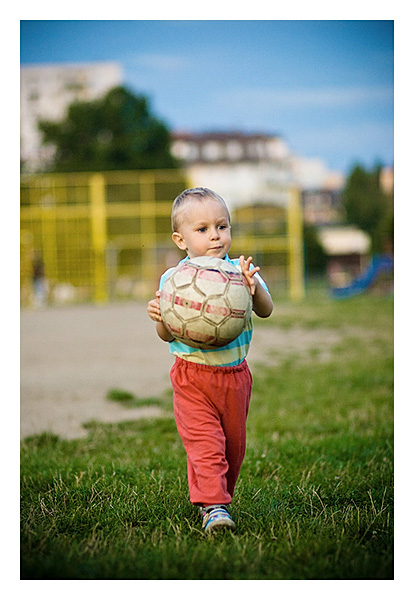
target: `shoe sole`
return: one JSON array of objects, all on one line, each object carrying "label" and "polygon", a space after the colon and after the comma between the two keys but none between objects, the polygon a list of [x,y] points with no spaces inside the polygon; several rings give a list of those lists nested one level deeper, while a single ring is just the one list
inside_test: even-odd
[{"label": "shoe sole", "polygon": [[233,521],[229,522],[229,519],[216,519],[211,525],[205,528],[205,532],[208,533],[212,532],[215,530],[219,529],[221,530],[226,528],[229,529],[234,530],[236,527]]}]

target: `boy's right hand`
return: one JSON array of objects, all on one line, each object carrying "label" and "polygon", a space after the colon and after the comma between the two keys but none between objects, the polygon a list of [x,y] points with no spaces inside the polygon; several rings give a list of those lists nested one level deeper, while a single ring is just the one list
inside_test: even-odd
[{"label": "boy's right hand", "polygon": [[163,320],[161,315],[160,304],[159,297],[160,299],[160,291],[158,290],[155,295],[156,295],[156,298],[148,302],[147,309],[148,314],[151,319],[157,322],[162,322]]}]

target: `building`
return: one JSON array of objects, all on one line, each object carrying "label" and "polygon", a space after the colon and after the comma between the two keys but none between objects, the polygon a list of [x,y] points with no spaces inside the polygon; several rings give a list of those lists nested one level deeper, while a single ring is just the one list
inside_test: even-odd
[{"label": "building", "polygon": [[325,188],[316,190],[303,190],[301,195],[302,199],[303,219],[306,224],[314,226],[322,226],[328,224],[335,224],[343,222],[345,218],[343,206],[342,196],[340,191]]},{"label": "building", "polygon": [[24,171],[29,172],[41,169],[51,156],[51,150],[43,146],[41,135],[38,129],[38,120],[60,120],[64,118],[69,105],[75,101],[90,101],[102,96],[111,88],[122,84],[123,78],[121,66],[114,62],[83,64],[62,64],[21,66],[20,79],[20,121],[21,161]]},{"label": "building", "polygon": [[322,159],[304,157],[292,156],[291,161],[292,177],[302,190],[313,191],[321,190],[328,191],[337,191],[343,188],[345,181],[343,174],[339,172],[329,170]]},{"label": "building", "polygon": [[292,157],[292,166],[293,178],[297,183],[301,190],[302,194],[303,217],[306,224],[317,226],[320,225],[336,223],[343,221],[343,213],[341,193],[345,183],[345,177],[340,172],[329,171],[324,163],[321,159],[302,157]]},{"label": "building", "polygon": [[331,285],[334,287],[342,287],[346,285],[361,273],[366,267],[368,263],[371,247],[371,237],[365,232],[352,225],[338,225],[336,226],[327,226],[318,228],[318,236],[321,244],[328,257],[328,265],[327,269]]},{"label": "building", "polygon": [[290,152],[282,137],[262,134],[250,134],[238,132],[181,133],[175,132],[172,137],[173,141],[171,149],[174,156],[183,162],[185,169],[192,184],[214,189],[224,196],[230,208],[248,205],[268,203],[285,205],[287,200],[287,190],[291,183]]},{"label": "building", "polygon": [[339,217],[339,193],[344,183],[344,177],[339,173],[329,171],[321,159],[310,159],[293,155],[284,139],[280,136],[264,134],[250,134],[239,132],[173,133],[172,154],[182,161],[192,184],[219,190],[231,208],[249,205],[262,204],[286,205],[288,189],[295,185],[304,193],[303,200],[306,205],[305,220],[311,223],[337,221]]},{"label": "building", "polygon": [[387,166],[382,169],[380,175],[380,182],[383,192],[389,196],[393,196],[394,192],[394,166]]}]

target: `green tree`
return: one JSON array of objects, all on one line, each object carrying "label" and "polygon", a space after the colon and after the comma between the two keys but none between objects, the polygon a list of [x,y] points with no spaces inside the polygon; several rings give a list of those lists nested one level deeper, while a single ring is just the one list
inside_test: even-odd
[{"label": "green tree", "polygon": [[326,272],[328,261],[328,257],[320,242],[319,241],[316,228],[312,225],[305,225],[303,230],[305,250],[305,254],[306,268],[309,275],[319,275]]},{"label": "green tree", "polygon": [[165,124],[151,114],[148,101],[145,97],[135,95],[125,87],[112,88],[103,98],[87,102],[76,102],[69,106],[66,118],[60,122],[41,121],[39,127],[43,135],[43,143],[52,145],[55,149],[54,158],[49,170],[60,172],[83,171],[175,168],[179,165],[170,152],[170,134]]},{"label": "green tree", "polygon": [[372,248],[374,252],[381,251],[384,241],[383,236],[384,222],[390,220],[390,203],[381,188],[380,177],[382,166],[377,166],[372,171],[368,171],[358,164],[351,172],[346,182],[343,194],[345,212],[348,222],[355,224],[370,235],[372,240]]}]

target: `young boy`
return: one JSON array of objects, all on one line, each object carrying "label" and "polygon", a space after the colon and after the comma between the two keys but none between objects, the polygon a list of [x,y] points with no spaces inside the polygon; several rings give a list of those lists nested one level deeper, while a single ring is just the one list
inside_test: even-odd
[{"label": "young boy", "polygon": [[[162,321],[159,299],[161,291],[156,291],[156,298],[148,302],[148,315],[156,324],[156,330],[160,338],[169,343],[170,352],[177,356],[170,375],[174,394],[174,412],[178,431],[187,453],[187,466],[190,501],[199,506],[203,517],[203,527],[206,533],[222,527],[234,529],[235,525],[227,510],[227,505],[231,503],[235,486],[244,456],[246,443],[246,422],[252,387],[252,376],[245,360],[252,336],[252,320],[236,340],[226,346],[210,350],[193,348],[173,338]],[[230,216],[224,200],[209,188],[194,188],[183,191],[175,200],[172,209],[172,238],[179,249],[187,251],[187,257],[183,261],[199,256],[218,257],[238,266],[246,279],[251,291],[254,311],[260,318],[269,317],[273,309],[272,299],[264,282],[258,274],[259,268],[251,264],[252,258],[229,259],[228,254],[231,245]],[[160,278],[160,290],[171,268]]]}]

